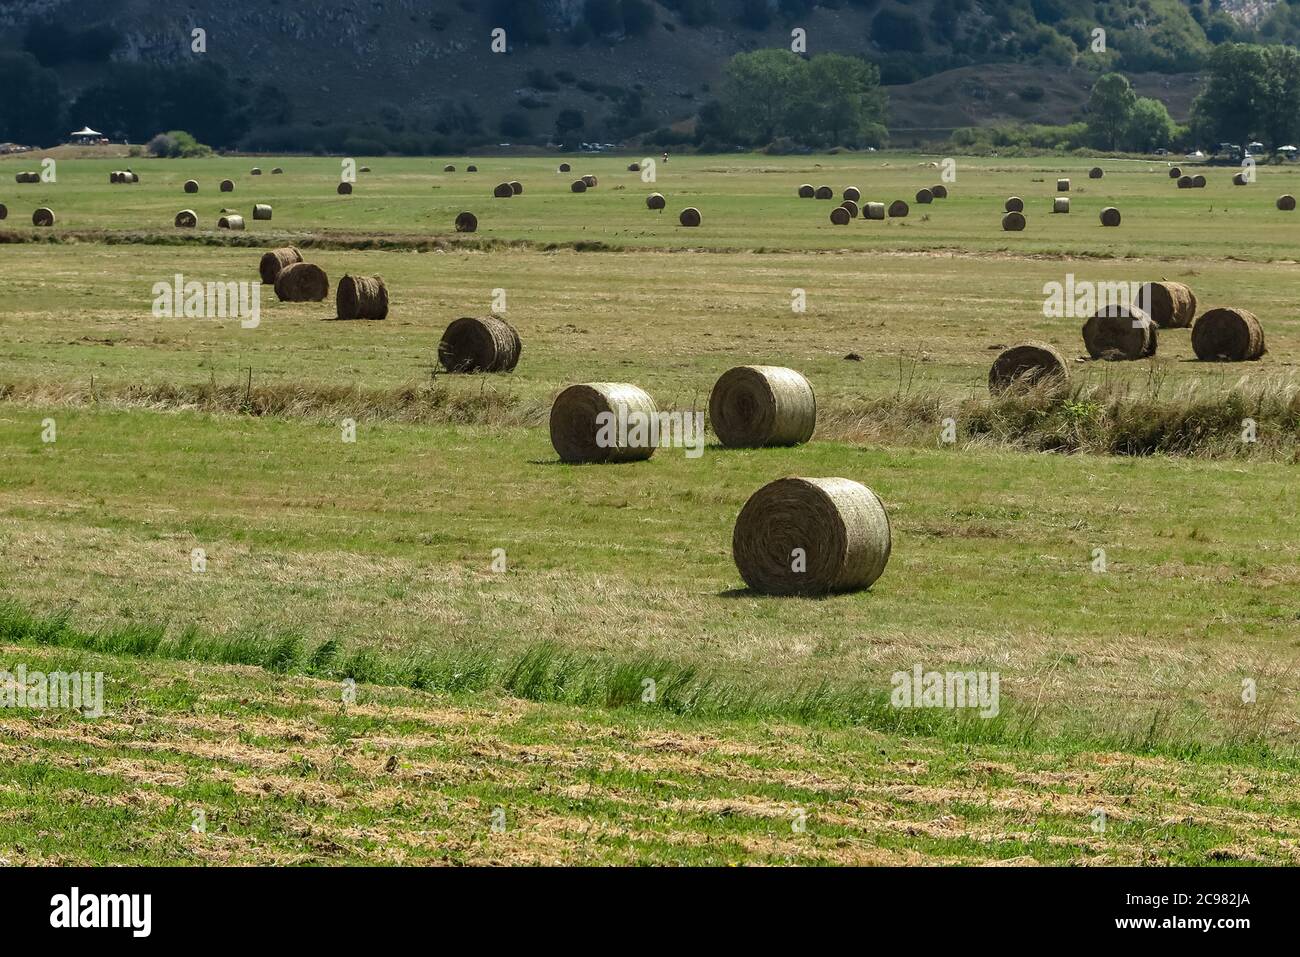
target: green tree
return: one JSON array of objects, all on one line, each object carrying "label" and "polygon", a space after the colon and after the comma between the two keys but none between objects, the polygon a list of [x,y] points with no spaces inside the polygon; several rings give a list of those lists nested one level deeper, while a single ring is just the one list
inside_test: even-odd
[{"label": "green tree", "polygon": [[41,67],[35,58],[28,54],[0,54],[0,89],[4,89],[4,95],[0,97],[0,138],[31,145],[41,145],[58,142],[63,132],[64,100],[56,74],[51,70]]},{"label": "green tree", "polygon": [[1122,74],[1110,73],[1099,78],[1093,88],[1088,106],[1088,126],[1094,142],[1104,149],[1116,150],[1138,99],[1128,80]]},{"label": "green tree", "polygon": [[1124,130],[1122,141],[1124,149],[1131,152],[1149,153],[1158,148],[1168,147],[1173,141],[1176,129],[1166,107],[1161,101],[1151,98],[1138,98],[1133,107]]},{"label": "green tree", "polygon": [[1207,145],[1219,141],[1241,144],[1247,142],[1260,125],[1269,82],[1267,65],[1263,48],[1244,44],[1228,43],[1216,48],[1211,56],[1204,88],[1194,101],[1192,109],[1193,128]]},{"label": "green tree", "polygon": [[1271,151],[1276,151],[1277,147],[1293,143],[1300,133],[1300,53],[1293,47],[1279,45],[1265,48],[1264,55],[1267,79],[1259,106],[1257,131],[1265,140]]},{"label": "green tree", "polygon": [[767,144],[784,128],[790,109],[806,76],[807,63],[789,50],[763,49],[735,55],[726,67],[722,98],[729,124],[737,133],[753,142]]},{"label": "green tree", "polygon": [[885,98],[879,84],[879,71],[875,66],[853,57],[837,54],[821,54],[808,61],[807,80],[802,89],[804,95],[812,94],[809,99],[798,105],[798,115],[805,115],[812,121],[812,137],[827,145],[874,145],[884,124],[886,108]]}]

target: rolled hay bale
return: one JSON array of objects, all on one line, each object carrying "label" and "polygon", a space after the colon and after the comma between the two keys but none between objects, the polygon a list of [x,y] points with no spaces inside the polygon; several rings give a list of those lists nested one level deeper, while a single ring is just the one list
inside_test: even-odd
[{"label": "rolled hay bale", "polygon": [[258,176],[262,175],[262,170],[258,167],[253,167],[250,171],[250,175],[254,176]]},{"label": "rolled hay bale", "polygon": [[471,233],[477,231],[478,222],[477,217],[471,212],[467,211],[463,211],[456,216],[454,225],[457,232],[464,232]]},{"label": "rolled hay bale", "polygon": [[389,295],[382,277],[377,276],[367,277],[345,275],[336,285],[336,302],[337,318],[343,320],[363,319],[368,320],[384,320],[389,312]]},{"label": "rolled hay bale", "polygon": [[1263,330],[1256,316],[1248,311],[1232,308],[1215,308],[1204,313],[1195,321],[1191,335],[1193,350],[1200,361],[1254,361],[1260,359],[1266,352]]},{"label": "rolled hay bale", "polygon": [[511,181],[509,185],[514,195],[520,195],[523,191],[522,183],[515,181]]},{"label": "rolled hay bale", "polygon": [[493,194],[494,198],[509,198],[515,195],[513,188],[509,182],[503,182],[498,184],[494,187]]},{"label": "rolled hay bale", "polygon": [[1238,186],[1246,186],[1248,183],[1244,172],[1237,172],[1232,178],[1233,185]]},{"label": "rolled hay bale", "polygon": [[831,200],[834,196],[834,191],[830,186],[826,185],[818,186],[814,193],[814,198],[820,200]]},{"label": "rolled hay bale", "polygon": [[813,389],[806,378],[794,369],[771,366],[739,366],[726,371],[715,383],[709,401],[710,420],[714,431],[724,447],[751,448],[802,444],[811,438],[816,425],[816,401]]},{"label": "rolled hay bale", "polygon": [[587,189],[587,185],[583,180],[579,179],[572,182],[571,187],[571,191],[574,193],[584,193]]},{"label": "rolled hay bale", "polygon": [[1285,194],[1276,199],[1276,209],[1283,211],[1294,211],[1296,208],[1296,201],[1295,197],[1289,194]]},{"label": "rolled hay bale", "polygon": [[456,167],[452,164],[448,164],[443,167],[443,173],[452,173],[456,171]]},{"label": "rolled hay bale", "polygon": [[276,167],[271,170],[272,175],[279,175],[283,174],[283,169],[279,167]]},{"label": "rolled hay bale", "polygon": [[189,180],[184,183],[183,188],[185,193],[192,194],[199,192],[199,185],[197,181],[193,180]]},{"label": "rolled hay bale", "polygon": [[861,194],[859,189],[850,185],[844,189],[841,196],[842,200],[857,202],[861,201]]},{"label": "rolled hay bale", "polygon": [[522,349],[520,337],[514,327],[494,314],[483,317],[462,317],[449,324],[440,341],[438,349],[438,360],[445,370],[452,373],[483,373],[512,371],[518,363]]},{"label": "rolled hay bale", "polygon": [[1004,210],[1007,212],[1022,213],[1024,209],[1024,201],[1019,197],[1012,196],[1005,201]]},{"label": "rolled hay bale", "polygon": [[1089,170],[1088,175],[1090,179],[1102,179],[1104,176],[1104,170],[1099,167],[1094,167]]},{"label": "rolled hay bale", "polygon": [[570,463],[608,463],[647,460],[655,452],[647,422],[659,412],[654,400],[638,386],[622,383],[589,383],[569,386],[556,397],[551,410],[549,424],[552,445],[562,461]]},{"label": "rolled hay bale", "polygon": [[851,219],[856,218],[859,214],[859,206],[855,201],[846,199],[841,204],[842,208],[848,211]]},{"label": "rolled hay bale", "polygon": [[934,199],[947,199],[949,194],[945,185],[941,184],[937,184],[929,188]]},{"label": "rolled hay bale", "polygon": [[123,173],[120,171],[110,171],[109,178],[110,184],[117,184],[123,181]]},{"label": "rolled hay bale", "polygon": [[1057,197],[1053,199],[1053,207],[1052,212],[1055,214],[1068,214],[1070,211],[1070,197]]},{"label": "rolled hay bale", "polygon": [[991,366],[988,379],[989,391],[995,395],[1011,390],[1023,390],[1044,388],[1057,395],[1064,394],[1069,387],[1069,368],[1064,357],[1051,345],[1039,342],[1027,342],[1008,348],[999,355]]},{"label": "rolled hay bale", "polygon": [[253,219],[256,221],[268,221],[272,219],[273,209],[269,204],[255,204],[253,208]]},{"label": "rolled hay bale", "polygon": [[901,200],[895,200],[888,208],[888,216],[895,218],[904,218],[908,216],[910,209],[907,203]]},{"label": "rolled hay bale", "polygon": [[1002,227],[1004,231],[1023,231],[1026,226],[1026,219],[1022,212],[1012,211],[1004,214],[1002,221]]},{"label": "rolled hay bale", "polygon": [[130,170],[126,170],[124,173],[124,182],[132,184],[136,184],[140,183],[140,179],[139,175]]},{"label": "rolled hay bale", "polygon": [[1103,359],[1115,361],[1140,359],[1154,354],[1156,350],[1156,325],[1146,312],[1134,305],[1110,305],[1102,308],[1089,318],[1083,327],[1082,333],[1086,348],[1093,359]]},{"label": "rolled hay bale", "polygon": [[295,262],[284,266],[276,277],[274,285],[275,294],[280,301],[291,302],[321,302],[327,297],[329,289],[328,278],[324,270],[315,264],[304,262]]},{"label": "rolled hay bale", "polygon": [[848,210],[842,206],[838,206],[831,210],[829,216],[830,222],[835,225],[846,225],[850,222],[852,218]]},{"label": "rolled hay bale", "polygon": [[353,190],[352,183],[344,181],[338,184],[337,191],[338,195],[350,195]]},{"label": "rolled hay bale", "polygon": [[1179,179],[1183,175],[1180,167],[1175,166],[1169,168],[1168,174],[1170,179]]},{"label": "rolled hay bale", "polygon": [[32,215],[32,221],[34,226],[41,227],[52,227],[55,222],[55,214],[50,208],[42,207],[35,210]]},{"label": "rolled hay bale", "polygon": [[368,166],[364,165],[359,168],[358,172],[363,173],[369,173],[373,170]]},{"label": "rolled hay bale", "polygon": [[651,193],[646,198],[646,203],[648,209],[655,210],[663,210],[666,206],[666,199],[661,193]]},{"label": "rolled hay bale", "polygon": [[1194,184],[1193,177],[1185,175],[1179,177],[1177,181],[1177,187],[1180,189],[1188,189],[1193,188]]},{"label": "rolled hay bale", "polygon": [[640,172],[641,167],[639,163],[634,162],[627,166],[627,171],[634,172]]},{"label": "rolled hay bale", "polygon": [[1121,223],[1121,213],[1116,207],[1106,207],[1101,212],[1099,216],[1101,224],[1105,227],[1118,227]]},{"label": "rolled hay bale", "polygon": [[1139,290],[1139,302],[1143,310],[1156,324],[1158,328],[1186,328],[1192,325],[1196,312],[1197,298],[1189,287],[1181,282],[1146,282]]},{"label": "rolled hay bale", "polygon": [[198,225],[197,215],[194,210],[184,209],[177,213],[174,219],[174,226],[180,228],[194,228]]},{"label": "rolled hay bale", "polygon": [[582,180],[587,187],[588,188],[594,188],[598,185],[598,181],[595,175],[588,174],[581,177]]},{"label": "rolled hay bale", "polygon": [[1067,178],[1057,179],[1057,192],[1066,192],[1070,191],[1071,180]]},{"label": "rolled hay bale", "polygon": [[571,165],[567,163],[561,163],[558,168],[558,172],[566,173],[571,172]]},{"label": "rolled hay bale", "polygon": [[879,202],[868,202],[862,206],[862,214],[864,219],[873,220],[884,220],[886,217],[886,208],[884,204]]},{"label": "rolled hay bale", "polygon": [[228,214],[220,217],[217,222],[218,229],[226,229],[236,231],[243,231],[245,228],[245,222],[243,216],[236,214]]},{"label": "rolled hay bale", "polygon": [[1193,177],[1193,182],[1192,184],[1193,188],[1205,188],[1207,185],[1207,179],[1203,174],[1198,174]]},{"label": "rolled hay bale", "polygon": [[0,220],[6,219],[8,215],[8,211],[7,206],[0,202]]},{"label": "rolled hay bale", "polygon": [[233,192],[234,188],[234,181],[227,179],[222,181],[221,182],[219,188],[221,192]]},{"label": "rolled hay bale", "polygon": [[688,207],[679,213],[679,222],[682,227],[697,227],[701,225],[702,218],[699,210],[694,207]]},{"label": "rolled hay bale", "polygon": [[466,173],[475,173],[479,171],[476,165],[471,164],[466,167]]},{"label": "rolled hay bale", "polygon": [[302,254],[296,247],[288,246],[270,250],[263,254],[259,263],[259,272],[262,284],[274,285],[282,271],[292,265],[303,262]]},{"label": "rolled hay bale", "polygon": [[733,557],[743,581],[754,591],[774,595],[823,594],[869,588],[885,570],[891,551],[890,522],[882,502],[870,488],[848,479],[789,477],[767,484],[750,497],[737,518],[733,535]]},{"label": "rolled hay bale", "polygon": [[918,190],[915,196],[915,203],[924,205],[932,203],[934,198],[932,191],[926,187]]},{"label": "rolled hay bale", "polygon": [[814,198],[816,190],[811,184],[803,184],[799,186],[797,191],[799,198]]},{"label": "rolled hay bale", "polygon": [[21,171],[15,175],[15,181],[20,184],[40,183],[40,178],[39,173],[31,171]]}]

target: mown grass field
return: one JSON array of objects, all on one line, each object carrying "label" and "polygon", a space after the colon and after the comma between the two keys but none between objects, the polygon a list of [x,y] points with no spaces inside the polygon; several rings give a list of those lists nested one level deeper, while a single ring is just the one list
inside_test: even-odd
[{"label": "mown grass field", "polygon": [[[333,196],[338,159],[60,160],[57,184],[3,187],[9,215],[0,252],[0,635],[5,663],[105,671],[108,715],[88,721],[60,712],[0,711],[0,856],[15,862],[493,862],[870,863],[1295,862],[1300,524],[1295,505],[1296,220],[1271,205],[1297,175],[1263,167],[1258,185],[1234,189],[1219,169],[1206,190],[1175,190],[1160,164],[1106,159],[1107,178],[1089,182],[1090,160],[959,160],[952,197],[901,221],[832,227],[827,204],[793,196],[799,182],[858,185],[868,200],[906,197],[939,178],[930,157],[876,156],[673,158],[652,187],[624,169],[630,157],[573,161],[601,186],[573,196],[551,160],[475,159],[482,173],[441,174],[444,159],[371,159],[352,197]],[[1140,419],[1250,389],[1276,396],[1256,447],[1233,441],[1242,409],[1232,404],[1188,455],[1036,454],[979,424],[988,365],[999,347],[1035,337],[1081,357],[1080,318],[1045,318],[1042,287],[1067,277],[1096,282],[1180,279],[1208,304],[1238,304],[1261,317],[1270,351],[1261,363],[1196,363],[1186,330],[1164,330],[1153,361],[1071,364],[1078,394],[1049,427],[1087,429],[1109,400]],[[717,374],[751,361],[800,368],[817,388],[820,433],[808,447],[737,452],[710,445],[698,460],[666,448],[644,463],[604,468],[558,465],[544,426],[551,397],[571,381],[634,381],[669,408],[704,409]],[[871,591],[819,600],[763,598],[745,591],[730,556],[731,526],[749,494],[788,474],[841,475],[868,483],[888,505],[895,542],[889,569]],[[282,304],[266,289],[260,325],[153,317],[154,282],[254,280],[262,245],[294,240],[330,274],[383,274],[393,294],[385,323],[332,323],[333,304]],[[437,375],[436,343],[451,318],[488,313],[500,289],[525,347],[511,376]],[[998,718],[889,708],[890,674],[915,666],[1001,674]],[[171,215],[189,205],[209,224],[220,207],[273,201],[276,219],[238,236],[172,230]],[[651,187],[704,210],[705,226],[689,231],[643,208]],[[997,230],[1002,198],[1026,197],[1031,228],[1018,236]],[[1075,212],[1047,215],[1058,172],[1074,179]],[[1114,203],[1126,213],[1120,230],[1102,230],[1093,209]],[[479,213],[477,235],[447,235],[459,209]],[[54,231],[24,226],[35,204],[57,209]],[[109,186],[106,172],[130,164],[143,184]],[[494,201],[491,184],[517,177],[525,194]],[[954,416],[959,441],[938,441],[944,416]],[[189,831],[193,809],[206,810],[207,834]],[[652,705],[639,696],[646,677],[662,689]],[[342,419],[358,421],[356,443],[342,441]],[[359,682],[356,704],[339,697],[347,678]],[[807,311],[791,311],[792,289],[806,291]]]}]

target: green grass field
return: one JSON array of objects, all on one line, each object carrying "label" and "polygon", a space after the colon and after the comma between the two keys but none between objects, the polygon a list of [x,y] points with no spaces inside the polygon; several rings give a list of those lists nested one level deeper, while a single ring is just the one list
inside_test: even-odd
[{"label": "green grass field", "polygon": [[[863,157],[674,157],[650,186],[613,156],[572,161],[601,185],[575,196],[550,159],[368,159],[352,197],[335,196],[339,159],[262,157],[180,161],[59,159],[56,184],[4,185],[0,261],[0,666],[104,671],[107,714],[94,720],[51,709],[0,710],[0,857],[12,863],[644,863],[1296,863],[1300,526],[1294,491],[1300,424],[1295,216],[1272,206],[1300,175],[1267,167],[1249,188],[1213,169],[1207,190],[1176,190],[1160,163],[1104,159],[1105,179],[1087,179],[1092,160],[958,160],[952,195],[901,220],[830,225],[829,203],[796,198],[798,184],[858,185],[866,199],[908,198],[939,179],[938,158],[884,153]],[[551,399],[569,382],[633,381],[670,409],[705,409],[716,376],[744,362],[797,367],[818,391],[819,433],[803,448],[659,452],[648,462],[604,467],[559,465],[544,428]],[[894,528],[892,561],[872,590],[822,599],[767,598],[746,591],[729,553],[733,523],[748,496],[768,481],[790,474],[853,477],[881,494]],[[1196,362],[1187,329],[1162,330],[1155,358],[1131,363],[1084,362],[1079,317],[1044,317],[1045,283],[1182,280],[1208,305],[1236,304],[1260,316],[1270,353],[1254,364]],[[382,274],[393,298],[386,322],[331,322],[334,302],[284,304],[264,289],[261,321],[154,318],[153,286],[178,274],[205,282],[255,280],[262,248],[294,241],[331,276]],[[1071,360],[1072,396],[1050,408],[989,403],[985,377],[997,349],[1027,339],[1052,341]],[[452,318],[489,313],[502,296],[525,349],[512,375],[448,376],[436,369],[437,341]],[[1000,674],[1000,714],[889,707],[892,673],[915,667]],[[250,218],[245,234],[171,228],[176,210],[194,207],[206,228],[224,204]],[[998,229],[1003,198],[1025,197],[1031,226],[1019,235]],[[1058,174],[1073,178],[1071,215],[1048,215]],[[477,234],[456,236],[450,221],[463,208],[480,216]],[[1096,211],[1113,203],[1125,211],[1120,229],[1100,228]],[[34,205],[56,209],[54,229],[27,226]],[[130,165],[144,182],[109,186],[107,171]],[[523,195],[493,200],[493,183],[520,179]],[[701,229],[676,226],[683,205],[703,210]],[[1259,419],[1258,444],[1236,436],[1245,415]],[[643,207],[651,188],[669,196],[664,216]],[[0,161],[0,183],[39,162]],[[251,221],[252,202],[274,203],[272,223]],[[957,442],[939,441],[943,418],[954,418]],[[1098,454],[1168,446],[1178,454]]]}]

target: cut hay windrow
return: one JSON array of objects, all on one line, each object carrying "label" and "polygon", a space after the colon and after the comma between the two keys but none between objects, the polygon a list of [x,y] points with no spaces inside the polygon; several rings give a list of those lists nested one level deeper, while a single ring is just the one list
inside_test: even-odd
[{"label": "cut hay windrow", "polygon": [[476,215],[468,211],[462,211],[456,217],[454,223],[455,230],[459,232],[472,233],[476,231],[478,226],[478,221]]},{"label": "cut hay windrow", "polygon": [[945,199],[949,197],[949,192],[946,186],[942,184],[937,184],[929,188],[934,199]]},{"label": "cut hay windrow", "polygon": [[274,285],[282,271],[287,267],[304,261],[301,253],[295,246],[288,246],[269,250],[263,254],[259,263],[259,273],[262,283],[268,285]]},{"label": "cut hay windrow", "polygon": [[1162,281],[1144,283],[1139,292],[1140,302],[1144,310],[1156,324],[1158,328],[1186,328],[1191,326],[1196,314],[1197,298],[1190,288],[1183,283]]},{"label": "cut hay windrow", "polygon": [[739,513],[733,533],[733,559],[746,586],[759,593],[778,595],[816,595],[870,588],[884,572],[891,553],[891,530],[887,513],[879,497],[867,487],[850,479],[790,477],[773,481],[753,494]]},{"label": "cut hay windrow", "polygon": [[814,194],[814,198],[820,200],[830,200],[834,198],[834,190],[828,185],[822,185],[817,187]]},{"label": "cut hay windrow", "polygon": [[509,182],[503,182],[496,185],[493,190],[493,198],[512,198],[516,193]]},{"label": "cut hay windrow", "polygon": [[922,205],[927,205],[932,203],[934,198],[932,191],[927,188],[921,188],[915,195],[915,203]]},{"label": "cut hay windrow", "polygon": [[849,186],[844,189],[841,196],[842,200],[847,200],[855,202],[859,202],[861,199],[861,193],[859,189],[853,186]]},{"label": "cut hay windrow", "polygon": [[896,200],[888,207],[888,215],[893,218],[905,218],[909,215],[910,209],[907,203],[901,200]]},{"label": "cut hay windrow", "polygon": [[795,445],[807,442],[814,433],[816,422],[816,399],[811,385],[803,375],[789,368],[770,366],[740,366],[729,370],[719,377],[710,395],[709,412],[712,428],[723,446],[742,448]]},{"label": "cut hay windrow", "polygon": [[1296,201],[1295,197],[1289,194],[1284,194],[1277,199],[1275,204],[1277,209],[1283,211],[1294,211],[1296,208]]},{"label": "cut hay windrow", "polygon": [[666,206],[666,198],[658,192],[649,194],[646,198],[646,204],[648,209],[653,210],[663,210]]},{"label": "cut hay windrow", "polygon": [[1004,214],[1002,221],[1002,229],[1005,231],[1023,231],[1026,226],[1026,219],[1022,212],[1015,211],[1011,211]]},{"label": "cut hay windrow", "polygon": [[174,226],[180,228],[193,228],[197,226],[198,222],[197,215],[194,210],[185,209],[178,212],[174,219]]},{"label": "cut hay windrow", "polygon": [[337,193],[340,195],[350,195],[353,191],[353,187],[351,183],[346,181],[341,181],[337,187]]},{"label": "cut hay windrow", "polygon": [[192,194],[199,192],[199,183],[194,180],[187,180],[184,184],[183,189],[185,193]]},{"label": "cut hay windrow", "polygon": [[456,319],[446,328],[438,347],[438,361],[448,373],[476,373],[511,372],[516,366],[522,353],[522,342],[515,328],[499,316],[489,315],[482,317],[464,317]]},{"label": "cut hay windrow", "polygon": [[222,215],[217,222],[218,229],[225,229],[235,231],[243,231],[245,228],[245,219],[240,215],[236,214]]},{"label": "cut hay windrow", "polygon": [[1122,217],[1120,211],[1114,207],[1106,207],[1100,213],[1099,218],[1101,225],[1107,227],[1116,227],[1120,226]]},{"label": "cut hay windrow", "polygon": [[1086,321],[1082,331],[1085,346],[1091,358],[1113,361],[1129,361],[1149,357],[1157,351],[1157,326],[1146,312],[1134,305],[1113,304],[1100,309]]},{"label": "cut hay windrow", "polygon": [[585,193],[588,187],[583,180],[579,179],[572,182],[570,188],[573,193]]},{"label": "cut hay windrow", "polygon": [[688,207],[680,212],[679,217],[679,222],[682,227],[697,227],[701,225],[702,219],[700,211],[694,207]]},{"label": "cut hay windrow", "polygon": [[1009,212],[1022,213],[1024,210],[1024,201],[1019,197],[1014,196],[1008,198],[1004,204],[1004,211]]},{"label": "cut hay windrow", "polygon": [[1056,197],[1053,200],[1052,214],[1068,214],[1070,211],[1070,197]]},{"label": "cut hay windrow", "polygon": [[854,200],[845,200],[841,203],[841,207],[849,213],[850,219],[856,218],[859,214],[859,206]]},{"label": "cut hay windrow", "polygon": [[816,190],[811,184],[803,184],[798,187],[797,193],[800,198],[814,198]]},{"label": "cut hay windrow", "polygon": [[1262,326],[1255,315],[1245,310],[1230,308],[1217,308],[1207,311],[1195,320],[1191,337],[1193,350],[1200,361],[1256,361],[1267,353]]},{"label": "cut hay windrow", "polygon": [[274,289],[278,300],[286,302],[321,302],[327,297],[329,290],[329,282],[326,273],[317,265],[304,262],[298,262],[284,266],[275,279]]},{"label": "cut hay windrow", "polygon": [[267,204],[254,204],[252,218],[256,221],[268,221],[272,219],[273,211],[272,207]]},{"label": "cut hay windrow", "polygon": [[847,225],[851,221],[852,217],[848,209],[844,208],[842,205],[831,210],[829,216],[830,222],[834,225]]},{"label": "cut hay windrow", "polygon": [[42,207],[35,210],[32,215],[32,221],[34,226],[41,227],[51,227],[55,224],[56,218],[54,213],[50,208]]},{"label": "cut hay windrow", "polygon": [[355,276],[345,275],[336,285],[336,315],[339,320],[382,320],[387,317],[389,309],[389,293],[381,276]]},{"label": "cut hay windrow", "polygon": [[231,180],[227,179],[221,181],[219,188],[221,192],[234,192],[235,183]]},{"label": "cut hay windrow", "polygon": [[1102,179],[1104,176],[1104,170],[1100,167],[1094,167],[1089,170],[1089,179]]},{"label": "cut hay windrow", "polygon": [[1063,394],[1069,387],[1069,369],[1065,359],[1057,349],[1049,344],[1038,342],[1027,342],[1006,349],[996,358],[990,369],[988,383],[990,394],[997,395],[1009,391],[1044,388],[1054,394]]},{"label": "cut hay windrow", "polygon": [[886,208],[884,204],[879,202],[868,202],[862,206],[862,215],[864,219],[873,220],[886,220]]},{"label": "cut hay windrow", "polygon": [[654,454],[658,434],[658,409],[653,399],[639,387],[624,383],[588,383],[569,386],[558,395],[551,408],[549,426],[551,442],[561,461],[568,463],[615,463],[647,460]]}]

